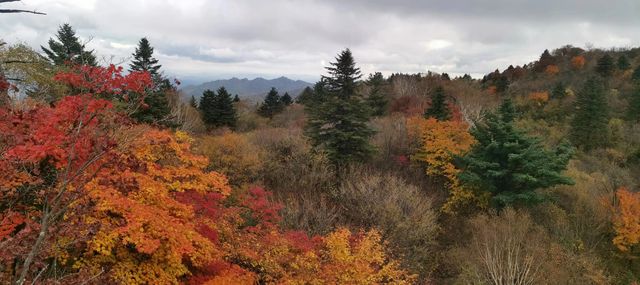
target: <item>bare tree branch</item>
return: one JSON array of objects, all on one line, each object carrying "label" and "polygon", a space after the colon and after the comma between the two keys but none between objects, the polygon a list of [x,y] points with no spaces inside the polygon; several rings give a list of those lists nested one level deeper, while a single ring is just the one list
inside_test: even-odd
[{"label": "bare tree branch", "polygon": [[46,13],[38,12],[34,10],[34,11],[18,9],[0,9],[0,14],[3,13],[28,13],[40,15],[46,15]]}]

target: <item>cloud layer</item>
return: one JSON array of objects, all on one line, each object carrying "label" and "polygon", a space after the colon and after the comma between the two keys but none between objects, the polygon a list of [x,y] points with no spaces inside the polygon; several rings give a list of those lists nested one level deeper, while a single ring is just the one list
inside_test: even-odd
[{"label": "cloud layer", "polygon": [[477,76],[511,64],[521,64],[536,59],[544,48],[555,48],[565,44],[583,46],[588,43],[600,48],[640,46],[640,0],[603,1],[597,0],[549,0],[527,1],[501,0],[485,1],[393,0],[174,0],[24,0],[2,6],[37,10],[49,14],[44,16],[22,14],[0,16],[0,31],[2,39],[9,42],[25,42],[34,47],[44,45],[60,24],[67,22],[76,28],[78,33],[105,61],[126,62],[140,37],[148,36],[166,73],[180,78],[206,80],[232,77],[277,77],[283,75],[297,79],[316,80],[324,68],[342,48],[350,47],[364,73],[381,71],[387,74],[394,72],[425,72],[429,70],[454,74],[470,73]]}]

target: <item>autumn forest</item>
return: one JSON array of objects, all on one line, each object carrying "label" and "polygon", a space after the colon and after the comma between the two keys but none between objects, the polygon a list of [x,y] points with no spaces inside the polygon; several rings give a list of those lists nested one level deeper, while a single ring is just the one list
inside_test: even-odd
[{"label": "autumn forest", "polygon": [[498,66],[484,76],[450,75],[445,72],[403,73],[362,72],[357,50],[336,49],[317,82],[294,95],[271,87],[257,103],[222,88],[205,91],[198,97],[183,94],[180,79],[168,76],[156,55],[152,38],[141,35],[129,62],[112,63],[88,47],[72,23],[62,24],[39,46],[0,40],[0,284],[498,284],[640,284],[640,48],[548,47],[532,62]]}]

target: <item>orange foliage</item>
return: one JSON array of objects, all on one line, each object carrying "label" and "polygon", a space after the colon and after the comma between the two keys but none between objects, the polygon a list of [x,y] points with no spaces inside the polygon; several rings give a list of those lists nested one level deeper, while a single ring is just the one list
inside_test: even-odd
[{"label": "orange foliage", "polygon": [[493,95],[497,94],[497,87],[494,85],[492,85],[487,88],[487,92],[491,95]]},{"label": "orange foliage", "polygon": [[614,245],[620,250],[624,252],[630,251],[632,247],[640,243],[640,193],[630,191],[624,188],[617,189],[616,195],[618,203],[614,209],[613,224],[616,235],[613,240]]},{"label": "orange foliage", "polygon": [[419,117],[409,118],[408,124],[409,135],[420,141],[420,148],[417,153],[413,156],[413,159],[423,162],[427,165],[426,170],[427,175],[446,178],[446,185],[450,192],[450,196],[443,208],[446,212],[455,212],[454,208],[473,199],[473,193],[462,188],[458,181],[457,177],[460,171],[453,163],[454,157],[466,153],[476,141],[468,131],[468,126],[463,121],[439,121],[432,118],[426,119]]},{"label": "orange foliage", "polygon": [[213,191],[227,196],[231,191],[224,176],[217,173],[203,171],[207,165],[207,158],[194,155],[189,151],[190,138],[181,133],[172,136],[166,132],[151,130],[133,142],[129,151],[118,154],[108,166],[103,168],[86,187],[89,194],[85,203],[95,205],[93,210],[77,218],[85,221],[87,228],[95,228],[95,235],[88,241],[86,254],[78,261],[77,267],[85,267],[94,273],[102,268],[109,268],[109,274],[112,279],[123,284],[158,283],[176,283],[179,277],[188,273],[187,263],[196,265],[208,262],[215,255],[219,255],[209,240],[198,233],[193,211],[190,207],[175,200],[172,194],[187,191],[193,191],[204,194]]},{"label": "orange foliage", "polygon": [[545,69],[545,71],[544,72],[549,75],[555,75],[559,73],[560,71],[559,67],[556,65],[548,65]]},{"label": "orange foliage", "polygon": [[528,95],[528,99],[533,102],[540,106],[548,102],[549,98],[549,93],[546,91],[543,91],[539,92],[533,92]]},{"label": "orange foliage", "polygon": [[583,68],[586,62],[586,60],[583,55],[579,55],[574,57],[571,59],[571,65],[574,70],[579,70]]}]

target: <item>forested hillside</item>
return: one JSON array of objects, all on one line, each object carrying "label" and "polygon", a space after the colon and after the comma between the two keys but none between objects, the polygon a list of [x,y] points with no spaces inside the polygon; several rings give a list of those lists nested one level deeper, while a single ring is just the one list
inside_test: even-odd
[{"label": "forested hillside", "polygon": [[204,91],[199,99],[183,102],[177,81],[166,76],[150,41],[141,37],[129,66],[104,64],[80,42],[72,26],[65,24],[40,50],[20,43],[2,43],[0,50],[0,212],[0,282],[6,284],[636,284],[640,281],[640,67],[640,48],[600,50],[566,46],[543,52],[536,62],[499,68],[480,79],[436,73],[416,74],[362,74],[357,56],[348,49],[339,51],[319,81],[297,96],[273,88],[259,105],[235,97],[224,87]]}]

